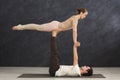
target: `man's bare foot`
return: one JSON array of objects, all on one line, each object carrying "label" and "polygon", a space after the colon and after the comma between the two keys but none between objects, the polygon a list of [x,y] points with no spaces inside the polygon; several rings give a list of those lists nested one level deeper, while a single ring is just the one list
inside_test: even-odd
[{"label": "man's bare foot", "polygon": [[52,37],[56,37],[58,33],[57,31],[52,31]]}]

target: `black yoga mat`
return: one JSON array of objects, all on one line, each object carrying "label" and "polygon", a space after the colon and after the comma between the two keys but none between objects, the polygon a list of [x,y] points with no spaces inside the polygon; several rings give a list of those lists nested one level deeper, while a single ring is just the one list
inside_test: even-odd
[{"label": "black yoga mat", "polygon": [[48,74],[34,74],[30,73],[32,74],[28,73],[29,74],[26,73],[21,75],[17,77],[20,78],[104,78],[106,77],[101,74],[94,74],[91,76],[66,76],[56,77],[52,77]]}]

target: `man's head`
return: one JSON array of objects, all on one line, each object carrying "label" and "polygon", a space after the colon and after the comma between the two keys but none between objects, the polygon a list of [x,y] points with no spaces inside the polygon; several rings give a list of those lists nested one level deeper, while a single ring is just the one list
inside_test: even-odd
[{"label": "man's head", "polygon": [[91,76],[93,74],[93,70],[92,67],[86,66],[82,66],[80,69],[81,75],[84,76]]}]

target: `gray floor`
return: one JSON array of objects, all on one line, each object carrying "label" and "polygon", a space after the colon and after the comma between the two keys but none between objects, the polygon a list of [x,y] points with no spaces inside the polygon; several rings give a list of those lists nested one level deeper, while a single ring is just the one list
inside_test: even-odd
[{"label": "gray floor", "polygon": [[[44,73],[48,73],[48,68],[46,67],[0,67],[0,80],[73,80],[73,78],[16,78],[19,76],[24,73],[33,73],[37,74]],[[113,67],[115,68],[109,67],[110,68],[104,67],[106,68],[98,67],[94,67],[93,70],[94,68],[94,73],[98,74],[102,74],[107,78],[101,78],[103,79],[99,78],[86,78],[88,79],[84,78],[74,78],[74,80],[120,80],[120,67]]]}]

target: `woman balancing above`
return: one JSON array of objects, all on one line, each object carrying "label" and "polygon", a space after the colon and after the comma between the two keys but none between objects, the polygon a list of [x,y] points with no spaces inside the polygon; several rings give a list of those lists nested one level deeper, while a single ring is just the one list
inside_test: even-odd
[{"label": "woman balancing above", "polygon": [[73,40],[76,46],[78,46],[80,44],[77,40],[77,28],[78,22],[80,19],[84,19],[88,14],[88,11],[84,8],[79,8],[78,10],[77,8],[78,14],[72,16],[66,20],[62,22],[57,21],[55,20],[48,23],[40,24],[33,24],[33,23],[22,25],[20,24],[16,26],[12,26],[14,27],[11,29],[16,30],[34,30],[41,31],[52,32],[52,36],[56,37],[58,33],[63,32],[61,31],[65,31],[71,29],[73,30]]},{"label": "woman balancing above", "polygon": [[[79,67],[78,65],[78,61],[77,48],[78,47],[80,46],[80,42],[78,41],[77,40],[77,28],[78,22],[80,19],[84,19],[88,14],[88,11],[84,8],[79,8],[78,10],[77,8],[78,14],[72,16],[66,20],[62,22],[57,21],[55,20],[48,23],[40,24],[32,24],[34,23],[22,25],[20,24],[16,26],[13,26],[12,29],[15,30],[35,30],[39,31],[52,32],[51,44],[50,65],[49,72],[51,76],[76,76],[80,75],[78,76],[83,75],[88,76],[92,75],[93,72],[92,67],[88,66],[83,66]],[[72,29],[73,35],[73,43],[74,41],[73,50],[73,65],[70,66],[66,65],[59,65],[59,52],[57,46],[56,38],[58,33],[62,32],[63,31],[70,30],[68,29]]]}]

